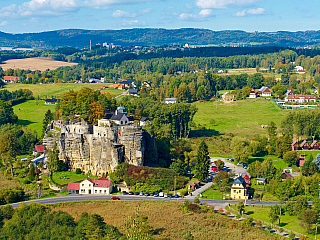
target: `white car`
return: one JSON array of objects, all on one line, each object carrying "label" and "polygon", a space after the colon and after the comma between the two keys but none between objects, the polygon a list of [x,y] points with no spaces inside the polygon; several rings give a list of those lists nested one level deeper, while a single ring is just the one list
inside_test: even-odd
[{"label": "white car", "polygon": [[164,198],[168,198],[168,194],[166,192],[164,195]]}]

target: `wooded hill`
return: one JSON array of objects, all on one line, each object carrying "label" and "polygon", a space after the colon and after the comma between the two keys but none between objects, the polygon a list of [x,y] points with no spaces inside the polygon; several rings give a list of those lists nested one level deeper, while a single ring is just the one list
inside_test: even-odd
[{"label": "wooded hill", "polygon": [[0,46],[17,47],[26,47],[53,48],[66,46],[75,47],[89,47],[89,42],[91,38],[93,44],[106,42],[110,43],[119,44],[123,46],[134,45],[145,45],[150,46],[170,44],[185,44],[206,45],[211,44],[221,46],[241,46],[264,45],[271,45],[292,47],[318,44],[320,40],[320,31],[307,31],[289,32],[285,31],[271,32],[249,32],[234,30],[214,31],[206,29],[182,28],[184,29],[165,29],[143,28],[135,29],[111,30],[95,30],[69,29],[35,33],[12,34],[0,32]]}]

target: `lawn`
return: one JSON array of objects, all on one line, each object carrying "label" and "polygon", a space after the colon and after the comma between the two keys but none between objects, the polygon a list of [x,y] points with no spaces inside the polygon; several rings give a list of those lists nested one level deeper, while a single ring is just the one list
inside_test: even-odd
[{"label": "lawn", "polygon": [[320,154],[320,150],[311,150],[307,151],[298,151],[299,154],[307,159],[308,159],[309,156],[312,155],[314,159],[316,158],[317,154]]},{"label": "lawn", "polygon": [[[200,199],[209,200],[223,200],[223,196],[225,196],[227,199],[230,195],[230,192],[223,192],[223,193],[217,189],[216,185],[213,185],[213,186],[209,188],[201,193],[202,194],[202,198]],[[200,194],[197,196],[200,197]]]},{"label": "lawn", "polygon": [[112,84],[108,83],[84,83],[80,84],[70,83],[60,83],[38,84],[25,84],[18,83],[14,84],[7,84],[4,88],[10,91],[14,91],[20,89],[29,89],[32,91],[35,98],[39,97],[42,98],[52,98],[50,97],[60,98],[63,93],[68,91],[72,89],[76,91],[77,91],[84,87],[88,87],[97,90],[102,87],[104,86],[108,86],[108,88],[101,90],[104,92],[109,92],[112,94],[117,95],[121,94],[124,90],[116,89],[114,89]]},{"label": "lawn", "polygon": [[[280,226],[287,229],[303,234],[307,234],[306,230],[302,226],[302,222],[295,216],[290,216],[286,213],[283,213],[281,217],[281,222]],[[266,222],[271,223],[271,222],[268,216],[270,207],[264,206],[246,206],[245,209],[245,214],[249,215],[250,216]],[[314,235],[309,234],[308,237],[314,237]],[[278,224],[278,220],[276,224],[277,226]],[[314,231],[314,228],[313,230],[310,231]]]},{"label": "lawn", "polygon": [[[67,171],[63,171],[61,172],[54,172],[52,178],[54,182],[60,185],[66,185],[70,182],[80,182],[85,179],[88,178],[88,175],[82,174],[76,174],[75,172]],[[97,177],[91,176],[89,177],[92,179],[97,179]]]},{"label": "lawn", "polygon": [[15,113],[18,117],[18,124],[25,126],[32,130],[35,130],[39,137],[42,133],[42,122],[45,114],[48,109],[49,109],[53,112],[55,112],[55,106],[49,106],[44,104],[44,101],[29,100],[29,101],[23,103],[15,106],[13,108]]},{"label": "lawn", "polygon": [[214,130],[224,134],[231,133],[235,135],[246,136],[260,135],[266,133],[266,129],[261,128],[261,125],[268,125],[272,120],[278,126],[280,125],[281,121],[286,115],[287,113],[276,106],[272,101],[260,98],[256,99],[249,99],[238,101],[231,103],[224,103],[216,101],[194,103],[198,110],[194,117],[194,122],[206,127],[208,129],[214,129]]}]

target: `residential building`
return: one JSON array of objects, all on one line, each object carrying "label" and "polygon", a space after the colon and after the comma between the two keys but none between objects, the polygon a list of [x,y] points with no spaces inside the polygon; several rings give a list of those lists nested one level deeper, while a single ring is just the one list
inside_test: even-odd
[{"label": "residential building", "polygon": [[222,97],[222,101],[225,102],[233,102],[235,99],[235,95],[231,93],[227,92],[223,94]]},{"label": "residential building", "polygon": [[165,102],[166,104],[173,103],[177,103],[176,98],[165,98]]},{"label": "residential building", "polygon": [[128,95],[137,96],[138,96],[138,89],[129,89],[128,91]]},{"label": "residential building", "polygon": [[316,97],[313,95],[297,95],[293,94],[291,95],[287,95],[285,98],[285,102],[289,102],[302,103],[309,103],[307,102],[315,103],[316,101]]},{"label": "residential building", "polygon": [[265,184],[266,180],[265,178],[256,178],[256,183],[260,185],[261,184]]},{"label": "residential building", "polygon": [[68,193],[90,194],[99,194],[108,195],[112,193],[113,186],[112,182],[104,177],[102,177],[97,180],[93,180],[89,178],[88,178],[84,180],[79,183],[68,183],[68,187],[67,189]]},{"label": "residential building", "polygon": [[255,99],[254,98],[258,97],[257,96],[257,91],[256,93],[255,89],[253,89],[250,91],[249,98]]},{"label": "residential building", "polygon": [[300,146],[298,142],[296,141],[295,141],[291,144],[292,150],[293,151],[300,150]]},{"label": "residential building", "polygon": [[231,187],[231,195],[230,195],[232,200],[243,200],[248,199],[247,188],[247,184],[245,180],[241,175],[240,177],[236,178],[233,183]]},{"label": "residential building", "polygon": [[310,148],[310,144],[305,140],[300,144],[300,148],[302,148],[304,150],[309,150]]},{"label": "residential building", "polygon": [[258,92],[260,96],[265,97],[271,97],[271,92],[269,88],[265,86],[264,86],[260,88]]},{"label": "residential building", "polygon": [[305,69],[301,66],[296,66],[294,69],[296,72],[304,70]]},{"label": "residential building", "polygon": [[127,116],[126,117],[126,113],[127,113],[125,108],[121,105],[120,105],[110,119],[110,121],[116,123],[118,125],[125,125],[129,124],[129,120]]},{"label": "residential building", "polygon": [[17,81],[20,81],[20,77],[10,76],[4,76],[3,78],[3,82],[8,83],[13,83]]},{"label": "residential building", "polygon": [[58,100],[54,98],[50,99],[46,99],[45,101],[45,105],[53,105],[57,104]]},{"label": "residential building", "polygon": [[146,117],[142,117],[140,120],[140,126],[143,126],[147,124],[147,122],[150,122],[148,118]]},{"label": "residential building", "polygon": [[320,145],[315,139],[310,146],[313,150],[319,150],[320,146]]}]

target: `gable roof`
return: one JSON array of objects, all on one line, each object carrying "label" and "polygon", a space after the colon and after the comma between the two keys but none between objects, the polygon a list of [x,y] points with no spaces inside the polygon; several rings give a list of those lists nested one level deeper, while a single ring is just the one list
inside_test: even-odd
[{"label": "gable roof", "polygon": [[311,145],[312,148],[317,144],[319,143],[315,140],[314,140]]},{"label": "gable roof", "polygon": [[35,145],[35,148],[36,152],[40,153],[44,153],[44,145]]},{"label": "gable roof", "polygon": [[256,93],[255,89],[253,89],[250,91],[250,95],[252,93]]},{"label": "gable roof", "polygon": [[53,98],[51,99],[46,99],[45,102],[50,102],[54,103],[58,101],[57,99]]},{"label": "gable roof", "polygon": [[147,117],[143,117],[139,120],[142,122],[144,122],[148,120],[148,118]]},{"label": "gable roof", "polygon": [[233,184],[241,184],[243,187],[244,188],[248,187],[247,186],[247,184],[245,180],[241,175],[240,177],[238,177],[234,180]]},{"label": "gable roof", "polygon": [[305,145],[309,146],[309,144],[305,139],[300,145],[300,147],[303,147]]},{"label": "gable roof", "polygon": [[81,180],[81,183],[87,180],[92,183],[94,184],[93,180],[91,180],[88,176],[88,178],[83,180],[82,182]]},{"label": "gable roof", "polygon": [[285,98],[290,99],[315,99],[317,98],[313,95],[289,95]]},{"label": "gable roof", "polygon": [[127,91],[131,94],[137,94],[138,93],[138,89],[130,89]]},{"label": "gable roof", "polygon": [[124,114],[126,113],[119,113],[116,115],[117,114],[113,114],[111,118],[110,119],[110,120],[114,120],[117,121],[121,120],[122,117],[127,115]]},{"label": "gable roof", "polygon": [[299,143],[296,141],[295,141],[290,145],[293,146],[297,144]]},{"label": "gable roof", "polygon": [[68,183],[67,191],[68,190],[80,190],[80,183]]},{"label": "gable roof", "polygon": [[104,179],[99,178],[101,179],[97,180],[93,180],[94,186],[95,187],[110,187],[112,182],[111,181],[104,178]]},{"label": "gable roof", "polygon": [[10,76],[4,76],[3,79],[9,81],[21,80],[20,79],[20,77]]}]

